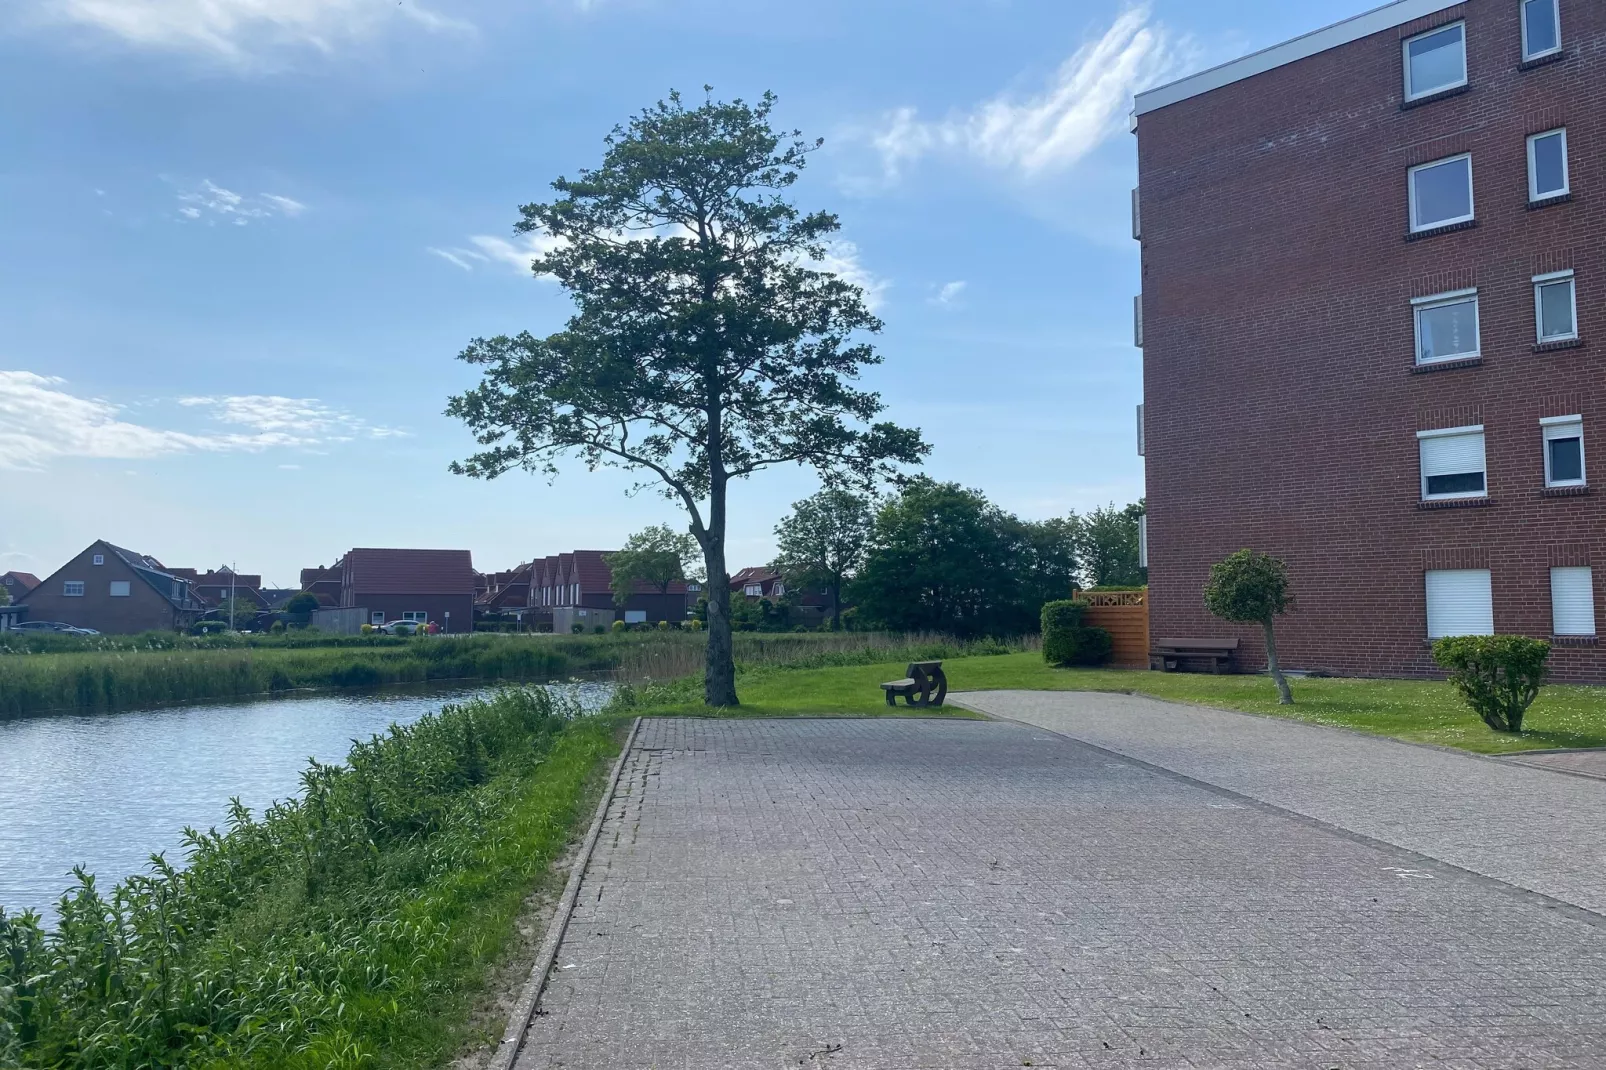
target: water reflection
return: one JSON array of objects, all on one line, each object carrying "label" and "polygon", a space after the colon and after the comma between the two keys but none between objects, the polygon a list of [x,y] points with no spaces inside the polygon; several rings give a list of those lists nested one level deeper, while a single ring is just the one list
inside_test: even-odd
[{"label": "water reflection", "polygon": [[[166,852],[170,861],[182,862],[181,828],[222,826],[230,798],[237,796],[256,813],[275,800],[295,794],[308,757],[329,763],[343,760],[353,740],[384,731],[391,723],[408,724],[448,702],[494,691],[483,687],[360,694],[334,694],[108,714],[66,714],[0,722],[0,905],[12,914],[28,907],[52,917],[55,900],[72,882],[71,867],[81,865],[96,875],[103,891],[125,876],[144,869],[152,852]],[[607,699],[608,684],[557,685],[594,711]]]}]

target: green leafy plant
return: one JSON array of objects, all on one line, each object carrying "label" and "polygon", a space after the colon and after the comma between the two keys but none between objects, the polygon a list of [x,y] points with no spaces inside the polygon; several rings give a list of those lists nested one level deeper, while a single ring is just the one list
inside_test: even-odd
[{"label": "green leafy plant", "polygon": [[1084,626],[1086,603],[1073,600],[1061,600],[1044,604],[1041,613],[1042,642],[1045,661],[1053,665],[1098,665],[1107,660],[1113,649],[1113,637],[1105,628]]},{"label": "green leafy plant", "polygon": [[869,545],[873,524],[873,503],[869,498],[839,487],[827,487],[814,495],[793,504],[791,513],[778,524],[775,530],[780,554],[773,565],[792,587],[819,586],[829,592],[832,599],[832,621],[840,629],[843,588],[863,564]]},{"label": "green leafy plant", "polygon": [[1490,728],[1498,732],[1520,734],[1525,713],[1536,698],[1542,684],[1551,647],[1548,641],[1513,635],[1447,637],[1434,642],[1433,651],[1434,660],[1448,672],[1449,678],[1469,705]]},{"label": "green leafy plant", "polygon": [[1215,616],[1231,622],[1261,624],[1263,631],[1269,672],[1276,684],[1280,704],[1291,705],[1294,701],[1288,684],[1279,666],[1274,630],[1275,618],[1290,609],[1294,603],[1286,564],[1277,558],[1245,548],[1213,565],[1204,593],[1205,606]]}]

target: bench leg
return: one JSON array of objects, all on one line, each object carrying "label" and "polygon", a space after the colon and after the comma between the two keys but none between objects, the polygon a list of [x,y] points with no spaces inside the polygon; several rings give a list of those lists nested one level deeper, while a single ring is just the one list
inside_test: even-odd
[{"label": "bench leg", "polygon": [[884,692],[887,706],[891,707],[896,707],[896,694],[891,690],[885,690]]}]

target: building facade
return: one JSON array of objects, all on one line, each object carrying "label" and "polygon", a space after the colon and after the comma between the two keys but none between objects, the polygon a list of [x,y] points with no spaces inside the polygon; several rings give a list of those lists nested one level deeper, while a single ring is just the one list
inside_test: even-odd
[{"label": "building facade", "polygon": [[369,624],[378,625],[398,620],[436,623],[444,633],[469,632],[473,628],[476,579],[469,550],[353,548],[341,559],[341,608],[366,610]]},{"label": "building facade", "polygon": [[56,621],[109,634],[132,634],[147,631],[185,630],[191,626],[208,607],[194,596],[188,579],[174,575],[155,558],[98,540],[17,600],[27,608],[29,621]]},{"label": "building facade", "polygon": [[1288,667],[1363,675],[1430,675],[1433,637],[1498,632],[1555,638],[1551,669],[1559,679],[1606,680],[1595,633],[1606,563],[1606,505],[1589,476],[1606,477],[1601,361],[1606,328],[1606,6],[1600,0],[1403,0],[1138,97],[1134,116],[1140,183],[1132,201],[1144,272],[1135,325],[1145,361],[1141,446],[1146,461],[1152,634],[1238,636],[1245,668],[1264,663],[1258,630],[1226,625],[1206,614],[1201,596],[1211,563],[1247,546],[1287,560],[1298,605],[1279,625],[1279,651]]}]

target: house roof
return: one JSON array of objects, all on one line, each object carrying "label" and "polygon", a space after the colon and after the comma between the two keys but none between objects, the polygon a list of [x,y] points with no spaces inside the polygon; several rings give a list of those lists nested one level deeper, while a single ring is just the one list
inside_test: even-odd
[{"label": "house roof", "polygon": [[375,594],[426,594],[473,595],[477,588],[470,550],[450,550],[371,548],[354,548],[345,557],[345,583],[357,596]]},{"label": "house roof", "polygon": [[730,582],[733,589],[752,583],[765,583],[781,578],[780,573],[774,569],[767,566],[745,567],[732,576]]},{"label": "house roof", "polygon": [[[183,577],[177,577],[156,558],[102,541],[103,545],[125,562],[144,582],[171,604],[180,609],[200,609],[203,604],[193,597],[189,582]],[[184,580],[183,597],[174,595],[175,583]]]},{"label": "house roof", "polygon": [[1457,5],[1466,0],[1394,0],[1382,6],[1296,38],[1139,94],[1135,97],[1134,120],[1138,116],[1277,68]]},{"label": "house roof", "polygon": [[40,585],[40,579],[34,574],[17,571],[9,571],[0,576],[0,582],[9,587],[21,587],[23,591],[30,590]]}]

